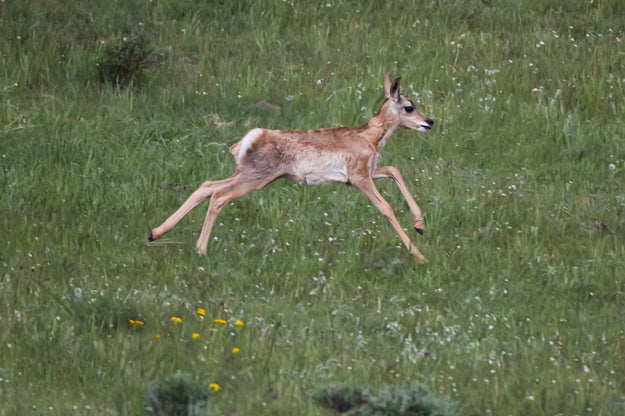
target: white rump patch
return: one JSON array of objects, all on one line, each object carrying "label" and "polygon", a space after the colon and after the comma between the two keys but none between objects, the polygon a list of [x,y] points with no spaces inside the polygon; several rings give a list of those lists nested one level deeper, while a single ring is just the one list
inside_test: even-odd
[{"label": "white rump patch", "polygon": [[239,150],[236,156],[237,161],[241,159],[245,155],[256,139],[257,139],[263,134],[264,130],[260,128],[255,128],[247,133],[244,137],[239,143]]}]

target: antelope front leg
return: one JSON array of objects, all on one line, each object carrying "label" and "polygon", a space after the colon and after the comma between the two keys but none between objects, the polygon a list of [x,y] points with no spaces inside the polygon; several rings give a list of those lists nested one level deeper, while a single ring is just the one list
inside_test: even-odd
[{"label": "antelope front leg", "polygon": [[392,178],[396,183],[409,206],[413,217],[415,230],[420,234],[423,234],[424,229],[424,225],[422,216],[422,212],[410,193],[404,181],[400,172],[394,166],[384,166],[376,169],[373,174],[373,179],[386,178]]},{"label": "antelope front leg", "polygon": [[374,185],[372,178],[367,178],[355,183],[351,183],[364,193],[370,200],[389,221],[401,239],[412,255],[416,256],[420,263],[427,263],[428,261],[419,251],[402,228],[395,216],[390,205],[388,203],[382,196]]}]

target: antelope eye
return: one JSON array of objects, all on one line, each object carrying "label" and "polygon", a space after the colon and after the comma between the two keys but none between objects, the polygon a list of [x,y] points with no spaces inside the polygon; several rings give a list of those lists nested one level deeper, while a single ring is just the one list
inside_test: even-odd
[{"label": "antelope eye", "polygon": [[408,113],[411,113],[414,109],[414,107],[410,106],[406,106],[405,108],[404,106],[404,111]]}]

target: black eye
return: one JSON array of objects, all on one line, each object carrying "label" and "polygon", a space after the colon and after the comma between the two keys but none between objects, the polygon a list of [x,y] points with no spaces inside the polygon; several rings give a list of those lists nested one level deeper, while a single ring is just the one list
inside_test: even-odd
[{"label": "black eye", "polygon": [[406,106],[405,108],[404,106],[404,111],[408,113],[411,113],[414,109],[414,107],[410,106]]}]

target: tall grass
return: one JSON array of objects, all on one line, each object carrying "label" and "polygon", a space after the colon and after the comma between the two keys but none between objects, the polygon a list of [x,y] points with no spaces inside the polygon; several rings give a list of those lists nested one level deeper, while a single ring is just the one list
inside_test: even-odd
[{"label": "tall grass", "polygon": [[[356,1],[167,1],[63,2],[57,6],[10,0],[0,3],[0,387],[0,414],[142,414],[153,393],[182,374],[208,392],[199,396],[213,414],[321,414],[311,395],[323,386],[349,383],[383,391],[416,382],[458,404],[459,414],[621,414],[624,406],[625,195],[623,185],[625,168],[624,111],[623,9],[619,1],[413,1],[376,3]],[[428,136],[406,131],[393,135],[380,163],[398,166],[426,217],[426,235],[413,238],[431,264],[417,265],[385,220],[353,187],[300,187],[280,180],[227,206],[218,219],[206,257],[196,257],[194,247],[207,205],[190,213],[171,233],[148,246],[146,234],[176,209],[202,181],[227,177],[235,166],[227,148],[253,127],[296,129],[363,124],[380,106],[385,72],[402,77],[402,93],[412,97],[437,124]],[[125,85],[101,76],[103,57],[129,43],[138,32],[155,58],[136,68],[137,77]],[[411,218],[400,193],[391,181],[376,183],[407,229]],[[278,111],[255,105],[263,100],[280,107]]]}]

